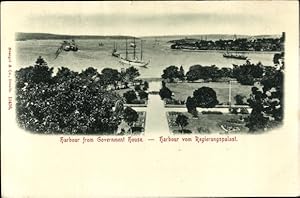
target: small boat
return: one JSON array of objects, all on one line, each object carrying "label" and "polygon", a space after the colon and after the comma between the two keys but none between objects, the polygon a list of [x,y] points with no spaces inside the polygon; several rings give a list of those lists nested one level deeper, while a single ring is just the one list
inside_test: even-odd
[{"label": "small boat", "polygon": [[223,54],[223,57],[226,58],[231,58],[243,60],[246,60],[248,57],[244,55],[240,54],[235,54],[226,52],[226,53]]},{"label": "small boat", "polygon": [[[230,53],[228,50],[228,45],[226,48],[226,53],[223,54],[223,57],[226,58],[230,58],[243,60],[247,60],[248,57],[240,53],[234,52],[236,53]],[[237,36],[235,34],[233,40],[237,40]]]},{"label": "small boat", "polygon": [[100,47],[104,46],[104,45],[101,41],[99,44]]},{"label": "small boat", "polygon": [[120,57],[120,53],[117,51],[117,47],[115,43],[114,44],[114,48],[112,52],[112,56],[119,58]]},{"label": "small boat", "polygon": [[132,66],[145,67],[145,69],[150,62],[150,60],[146,61],[148,62],[143,61],[143,47],[142,42],[143,44],[142,40],[141,42],[140,59],[137,59],[136,54],[136,45],[135,38],[133,42],[134,43],[130,43],[130,47],[134,48],[133,49],[133,59],[129,59],[128,54],[128,48],[127,39],[126,42],[126,55],[124,59],[124,57],[120,57],[120,63]]},{"label": "small boat", "polygon": [[73,39],[71,42],[65,41],[64,40],[62,44],[61,42],[61,45],[57,50],[55,54],[55,59],[57,58],[62,51],[66,51],[66,52],[70,51],[74,51],[74,52],[78,51],[78,47]]},{"label": "small boat", "polygon": [[136,48],[136,44],[134,43],[130,43],[130,47]]},{"label": "small boat", "polygon": [[73,39],[71,42],[65,41],[62,43],[63,50],[66,51],[78,51],[78,47]]},{"label": "small boat", "polygon": [[235,52],[235,53],[230,52],[229,53],[228,48],[226,48],[226,53],[223,54],[223,57],[226,58],[231,58],[243,60],[246,60],[248,57],[240,53]]}]

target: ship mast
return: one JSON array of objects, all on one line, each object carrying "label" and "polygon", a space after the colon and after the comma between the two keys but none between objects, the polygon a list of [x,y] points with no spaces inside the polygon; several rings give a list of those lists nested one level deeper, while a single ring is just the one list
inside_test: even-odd
[{"label": "ship mast", "polygon": [[134,37],[134,41],[133,50],[134,48],[133,55],[133,60],[137,59],[136,58],[136,52],[135,48],[136,46],[135,39]]},{"label": "ship mast", "polygon": [[143,48],[142,43],[143,41],[141,39],[141,51],[140,58],[142,61],[142,46]]},{"label": "ship mast", "polygon": [[127,47],[128,49],[127,39],[126,40],[126,60],[128,60],[128,50]]}]

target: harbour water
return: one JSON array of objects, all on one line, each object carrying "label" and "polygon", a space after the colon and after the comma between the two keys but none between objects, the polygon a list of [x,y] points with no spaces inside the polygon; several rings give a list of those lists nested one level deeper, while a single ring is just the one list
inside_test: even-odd
[{"label": "harbour water", "polygon": [[[54,67],[56,69],[63,66],[79,72],[90,66],[96,68],[100,73],[103,68],[107,67],[119,69],[126,67],[120,63],[118,58],[111,56],[114,44],[116,42],[119,51],[121,52],[121,56],[125,56],[125,40],[107,39],[100,40],[75,40],[80,50],[76,52],[71,51],[67,52],[63,51],[55,60],[55,53],[62,41],[60,40],[38,40],[16,41],[17,57],[17,64],[18,68],[33,65],[38,56],[42,56],[47,62],[50,67]],[[141,77],[148,78],[155,78],[161,76],[163,69],[171,65],[174,65],[180,67],[182,65],[186,72],[191,65],[199,64],[205,66],[215,65],[218,67],[232,67],[232,64],[241,64],[245,63],[245,60],[241,60],[226,58],[222,57],[224,52],[220,51],[183,51],[170,49],[171,43],[167,43],[168,39],[163,39],[158,41],[153,38],[146,38],[143,41],[143,60],[147,61],[151,60],[147,68],[139,68]],[[260,62],[264,65],[269,66],[273,66],[273,56],[275,52],[245,52],[245,55],[254,63]],[[137,41],[137,46],[139,49],[139,41]],[[99,46],[99,43],[103,43],[103,46]],[[136,56],[140,56],[138,52]]]}]

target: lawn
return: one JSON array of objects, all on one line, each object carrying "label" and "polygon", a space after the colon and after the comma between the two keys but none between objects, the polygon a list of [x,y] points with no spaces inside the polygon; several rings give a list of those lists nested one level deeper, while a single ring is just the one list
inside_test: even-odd
[{"label": "lawn", "polygon": [[[191,131],[191,132],[196,134],[203,133],[225,133],[225,132],[221,127],[221,125],[225,127],[225,128],[232,127],[238,127],[239,129],[240,130],[233,131],[228,133],[236,133],[247,132],[248,130],[249,129],[245,127],[245,121],[239,119],[247,117],[247,115],[224,114],[218,115],[220,114],[206,114],[204,115],[199,112],[199,114],[198,118],[193,118],[190,113],[170,112],[168,112],[167,115],[169,128],[171,132],[176,133],[180,133],[180,128],[175,122],[176,118],[178,114],[182,114],[188,117],[188,122],[189,124],[183,128]],[[199,133],[198,129],[201,128]]]},{"label": "lawn", "polygon": [[[178,100],[186,100],[188,96],[192,96],[194,91],[199,88],[204,87],[204,86],[209,87],[215,90],[217,95],[217,99],[219,100],[219,103],[226,103],[228,102],[229,92],[229,83],[223,82],[208,82],[204,83],[167,83],[167,87],[174,93],[174,98]],[[251,89],[253,86],[242,85],[236,82],[232,82],[231,87],[231,101],[234,105],[235,103],[234,97],[238,94],[246,96],[248,98],[251,92]]]}]

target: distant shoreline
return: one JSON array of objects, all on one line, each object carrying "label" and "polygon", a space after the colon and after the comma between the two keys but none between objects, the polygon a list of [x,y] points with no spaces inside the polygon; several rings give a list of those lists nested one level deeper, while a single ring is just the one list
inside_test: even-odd
[{"label": "distant shoreline", "polygon": [[106,36],[88,35],[61,35],[57,34],[39,33],[27,33],[17,32],[15,35],[15,41],[19,41],[38,40],[65,40],[78,39],[83,40],[96,39],[129,39],[138,38],[136,37],[124,35],[116,35]]},{"label": "distant shoreline", "polygon": [[[15,34],[16,38],[15,39],[16,41],[35,40],[59,40],[63,39],[67,40],[72,39],[127,39],[131,39],[135,38],[140,39],[162,39],[169,38],[171,39],[187,37],[197,38],[199,37],[206,36],[210,39],[216,38],[227,39],[231,38],[232,36],[233,35],[223,34],[209,34],[197,35],[199,34],[191,35],[167,35],[161,36],[163,35],[157,36],[140,36],[118,35],[70,35],[62,34],[40,33],[32,33],[20,32],[16,32]],[[238,35],[239,37],[246,38],[277,38],[281,35],[275,34],[271,34],[273,35]]]},{"label": "distant shoreline", "polygon": [[[218,52],[222,53],[227,52],[226,50],[210,50],[212,49],[208,50],[198,50],[182,49],[171,49],[172,51],[176,51],[191,52]],[[275,53],[279,53],[282,51],[228,51],[228,52],[232,53],[236,52],[241,53],[264,53],[268,54]]]}]

